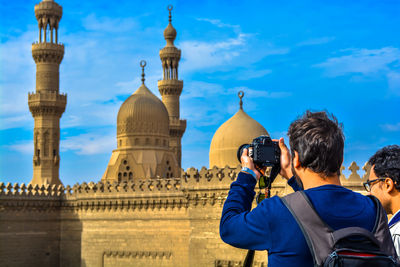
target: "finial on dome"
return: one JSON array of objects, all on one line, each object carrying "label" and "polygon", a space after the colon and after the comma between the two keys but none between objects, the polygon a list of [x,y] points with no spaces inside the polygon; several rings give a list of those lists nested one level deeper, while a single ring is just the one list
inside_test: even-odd
[{"label": "finial on dome", "polygon": [[239,102],[240,106],[240,109],[243,110],[243,103],[242,99],[244,96],[244,92],[243,91],[239,91],[238,94],[238,95],[240,99],[240,104]]},{"label": "finial on dome", "polygon": [[173,6],[172,5],[168,5],[167,8],[167,9],[169,12],[169,23],[171,23],[172,19],[171,11],[173,10]]},{"label": "finial on dome", "polygon": [[142,79],[142,84],[144,84],[145,78],[145,76],[144,69],[146,65],[146,61],[145,60],[141,60],[140,63],[141,68],[142,66],[142,77],[141,81]]}]

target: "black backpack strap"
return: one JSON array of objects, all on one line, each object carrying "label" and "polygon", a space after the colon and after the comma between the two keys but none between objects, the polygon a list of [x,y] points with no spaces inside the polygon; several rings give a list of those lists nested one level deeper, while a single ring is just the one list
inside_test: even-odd
[{"label": "black backpack strap", "polygon": [[334,245],[333,230],[320,218],[304,191],[298,191],[281,198],[282,200],[297,222],[304,235],[313,258],[315,266],[321,266],[324,262],[326,258],[332,251]]},{"label": "black backpack strap", "polygon": [[396,251],[394,246],[388,226],[388,222],[387,215],[382,206],[379,200],[375,197],[371,195],[367,195],[374,201],[376,207],[377,207],[376,215],[376,219],[373,231],[373,233],[375,237],[379,242],[381,251],[390,256],[391,256],[396,259],[397,257]]}]

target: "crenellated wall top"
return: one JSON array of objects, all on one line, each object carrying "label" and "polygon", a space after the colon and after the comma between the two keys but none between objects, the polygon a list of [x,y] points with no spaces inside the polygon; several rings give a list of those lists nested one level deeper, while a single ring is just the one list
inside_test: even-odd
[{"label": "crenellated wall top", "polygon": [[34,185],[30,184],[26,185],[24,183],[20,184],[16,183],[13,184],[9,183],[6,184],[0,181],[0,197],[4,196],[25,197],[30,197],[34,196],[39,197],[58,197],[64,194],[64,187],[61,185],[49,185],[51,184],[43,185]]},{"label": "crenellated wall top", "polygon": [[[203,167],[199,170],[193,167],[189,168],[185,171],[182,170],[183,187],[196,188],[212,188],[216,185],[215,189],[225,185],[229,186],[232,181],[234,180],[241,169],[241,165],[240,164],[234,168],[227,166],[224,168],[219,168],[216,166],[210,169]],[[361,175],[358,172],[361,168],[353,161],[347,169],[351,172],[347,177],[343,172],[346,168],[342,165],[341,170],[340,180],[343,186],[352,188],[357,187],[360,191],[363,187],[363,182],[367,181],[371,168],[369,164],[365,163],[361,169],[364,171]],[[273,184],[273,187],[281,184],[282,183],[287,183],[283,177],[278,176]]]},{"label": "crenellated wall top", "polygon": [[[93,182],[78,184],[72,186],[54,185],[41,185],[23,184],[0,183],[0,197],[8,196],[13,197],[60,197],[95,196],[108,195],[112,196],[131,195],[136,195],[142,197],[156,195],[161,196],[176,195],[188,190],[190,191],[217,190],[227,190],[231,184],[236,178],[241,169],[240,165],[233,168],[228,166],[224,168],[214,167],[210,169],[203,167],[199,170],[193,167],[181,171],[181,178],[167,179],[146,179],[134,181],[116,183],[104,182]],[[364,171],[361,175],[357,172],[361,169],[354,161],[346,168],[351,172],[347,177],[343,174],[344,166],[342,166],[340,179],[343,186],[359,191],[363,190],[363,184],[368,178],[371,167],[368,163],[361,168]],[[282,186],[285,181],[282,177],[278,176],[273,185],[276,187]]]},{"label": "crenellated wall top", "polygon": [[127,194],[132,193],[142,195],[140,196],[156,194],[161,195],[177,193],[181,192],[181,179],[177,178],[173,179],[150,179],[116,183],[104,182],[99,182],[95,183],[93,182],[78,184],[78,183],[72,186],[68,185],[65,187],[62,185],[34,185],[30,184],[26,185],[23,183],[19,185],[18,183],[13,184],[9,183],[0,183],[0,197],[3,196],[39,196],[43,197],[54,196],[89,196],[104,195]]},{"label": "crenellated wall top", "polygon": [[69,185],[65,187],[65,194],[68,196],[87,195],[104,194],[108,194],[112,195],[117,193],[120,194],[126,194],[133,193],[142,195],[151,194],[169,194],[176,193],[181,191],[181,179],[176,178],[174,179],[150,179],[134,181],[124,181],[119,183],[117,182],[112,183],[108,182],[96,182],[98,183],[91,182],[87,183],[77,184],[71,187]]}]

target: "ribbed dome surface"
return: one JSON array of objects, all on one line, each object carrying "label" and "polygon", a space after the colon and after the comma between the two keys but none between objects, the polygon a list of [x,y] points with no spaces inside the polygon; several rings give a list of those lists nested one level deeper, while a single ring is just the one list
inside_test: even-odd
[{"label": "ribbed dome surface", "polygon": [[177,33],[175,29],[172,25],[170,22],[164,31],[164,37],[167,42],[170,41],[172,44],[175,39],[177,35]]},{"label": "ribbed dome surface", "polygon": [[212,168],[213,166],[222,167],[229,166],[236,167],[239,163],[237,159],[237,150],[239,146],[245,143],[251,143],[253,139],[261,135],[269,135],[265,128],[241,109],[237,113],[227,121],[221,125],[215,133],[211,142],[209,157],[209,167]]},{"label": "ribbed dome surface", "polygon": [[169,136],[169,117],[167,109],[161,101],[143,84],[121,105],[117,118],[117,135],[126,134],[134,135],[135,134],[159,134],[165,136]]}]

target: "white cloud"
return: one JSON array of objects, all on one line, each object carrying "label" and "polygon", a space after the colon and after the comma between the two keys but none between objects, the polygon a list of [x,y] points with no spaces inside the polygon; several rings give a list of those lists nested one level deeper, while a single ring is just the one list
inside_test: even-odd
[{"label": "white cloud", "polygon": [[230,89],[233,91],[242,91],[245,93],[245,97],[252,98],[274,98],[274,99],[290,97],[292,94],[291,92],[283,91],[276,91],[260,90],[256,90],[243,86],[241,87],[237,87]]},{"label": "white cloud", "polygon": [[364,75],[370,75],[376,73],[380,71],[389,71],[389,67],[388,65],[400,59],[400,51],[398,48],[390,47],[386,47],[379,49],[349,49],[341,51],[343,52],[350,52],[350,55],[345,55],[343,56],[330,58],[324,62],[314,65],[316,67],[325,69],[325,73],[327,76],[334,77],[345,75],[351,73],[360,73]]},{"label": "white cloud", "polygon": [[11,150],[16,151],[23,154],[29,154],[33,155],[34,146],[33,144],[33,140],[29,140],[31,141],[23,141],[17,144],[3,146]]},{"label": "white cloud", "polygon": [[27,114],[12,116],[1,116],[0,119],[0,130],[10,129],[15,128],[23,127],[27,128],[31,128],[33,125],[34,120],[30,115],[30,113],[25,113]]},{"label": "white cloud", "polygon": [[193,126],[199,127],[213,125],[220,123],[228,112],[226,103],[223,101],[224,97],[230,94],[229,90],[219,84],[210,83],[198,81],[192,81],[185,85],[181,98],[181,117],[187,119],[188,122],[193,123]]},{"label": "white cloud", "polygon": [[241,33],[234,38],[230,38],[226,40],[217,42],[191,41],[185,41],[179,44],[182,51],[182,57],[184,60],[182,64],[182,71],[192,71],[202,69],[207,69],[209,70],[217,66],[225,65],[229,64],[232,60],[240,55],[240,49],[245,46],[248,35]]},{"label": "white cloud", "polygon": [[389,88],[393,94],[400,96],[400,72],[389,72],[387,75]]},{"label": "white cloud", "polygon": [[321,37],[319,38],[314,38],[303,41],[297,44],[297,46],[306,46],[319,45],[331,42],[331,41],[335,40],[335,37]]},{"label": "white cloud", "polygon": [[[120,94],[131,94],[135,92],[140,86],[142,84],[141,77],[142,76],[138,76],[133,79],[134,80],[128,81],[121,81],[116,83],[116,87],[118,88],[115,92],[115,93]],[[160,65],[160,69],[155,71],[151,71],[151,75],[146,75],[145,78],[145,84],[154,95],[160,96],[158,89],[157,82],[162,79],[162,70]]]},{"label": "white cloud", "polygon": [[135,20],[132,18],[118,18],[102,17],[98,17],[94,14],[92,14],[83,19],[83,25],[86,30],[91,31],[98,31],[110,33],[115,33],[117,32],[126,33],[130,31],[137,26]]},{"label": "white cloud", "polygon": [[400,122],[396,124],[387,124],[381,125],[381,127],[383,130],[391,132],[395,132],[400,131]]},{"label": "white cloud", "polygon": [[228,94],[228,90],[223,87],[222,85],[213,83],[209,83],[200,81],[191,81],[186,84],[185,84],[183,92],[181,96],[181,100],[196,98],[200,97],[201,98],[209,98],[216,95],[224,95]]},{"label": "white cloud", "polygon": [[31,43],[37,39],[37,35],[35,31],[36,27],[31,26],[30,30],[16,37],[12,37],[0,43],[0,111],[1,129],[20,127],[26,123],[30,115],[27,101],[28,99],[28,92],[31,92],[35,90],[35,64],[32,58]]},{"label": "white cloud", "polygon": [[243,71],[239,71],[239,74],[237,74],[237,79],[240,80],[249,80],[255,78],[259,78],[271,73],[273,71],[269,69],[254,70],[248,69],[247,69]]},{"label": "white cloud", "polygon": [[115,134],[104,135],[92,133],[86,133],[88,134],[83,134],[76,136],[67,137],[65,140],[61,140],[60,146],[62,152],[69,151],[75,151],[79,155],[93,155],[103,153],[109,153],[116,148],[117,144]]},{"label": "white cloud", "polygon": [[218,19],[201,18],[198,18],[195,20],[208,22],[220,28],[230,28],[239,29],[240,27],[239,25],[235,25],[224,23]]}]

